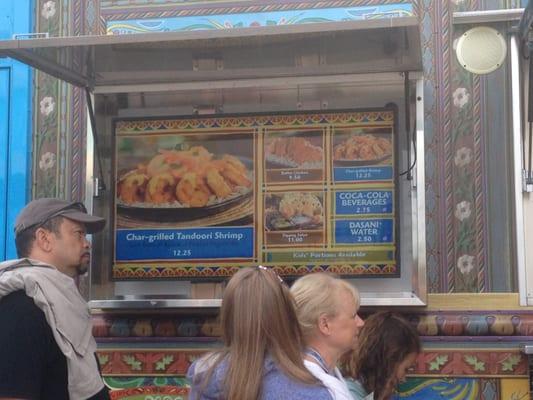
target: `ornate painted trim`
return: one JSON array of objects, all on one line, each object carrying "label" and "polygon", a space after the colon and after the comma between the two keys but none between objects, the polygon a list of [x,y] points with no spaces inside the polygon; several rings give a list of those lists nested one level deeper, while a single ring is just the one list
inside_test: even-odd
[{"label": "ornate painted trim", "polygon": [[317,3],[310,4],[300,4],[295,7],[288,4],[276,4],[267,8],[263,6],[255,7],[247,7],[245,11],[240,12],[235,7],[218,9],[212,8],[203,12],[189,9],[180,11],[173,11],[161,18],[140,18],[106,21],[106,33],[111,35],[168,31],[182,31],[219,29],[298,24],[372,19],[391,18],[413,15],[413,8],[411,3],[396,3],[388,5],[383,4],[363,7],[350,7],[340,6],[334,2],[323,3],[324,7],[316,8]]},{"label": "ornate painted trim", "polygon": [[202,118],[132,120],[132,121],[122,120],[117,122],[116,129],[118,133],[127,135],[164,132],[171,130],[178,130],[182,131],[203,129],[224,128],[246,128],[262,126],[300,126],[322,124],[340,124],[363,123],[376,124],[393,121],[395,114],[391,111],[369,111],[367,112],[334,113],[322,114],[318,113],[314,114],[311,113],[301,114],[254,116],[249,117],[243,116],[234,117]]},{"label": "ornate painted trim", "polygon": [[148,399],[168,399],[177,400],[186,399],[189,392],[188,387],[165,386],[143,386],[145,387],[140,387],[116,390],[109,391],[111,400],[128,399],[141,399],[139,398]]},{"label": "ornate painted trim", "polygon": [[[152,265],[140,264],[130,264],[116,263],[113,268],[113,279],[133,279],[176,278],[220,278],[231,277],[238,269],[253,265],[229,266],[175,265],[168,266],[156,264]],[[345,265],[308,265],[272,266],[278,274],[285,277],[294,276],[302,276],[312,272],[328,272],[347,277],[355,277],[363,275],[390,275],[397,272],[397,265],[393,264],[349,264]]]},{"label": "ornate painted trim", "polygon": [[[500,377],[504,376],[523,377],[528,375],[527,362],[527,357],[516,351],[485,350],[467,351],[457,349],[455,350],[424,350],[417,359],[414,368],[411,372],[410,376],[436,376],[457,377],[461,376],[476,377]],[[179,376],[184,376],[192,362],[210,349],[175,349],[153,350],[133,350],[117,349],[115,350],[98,350],[98,356],[104,376],[164,376],[168,375]]]},{"label": "ornate painted trim", "polygon": [[[34,121],[33,154],[32,193],[33,198],[46,197],[53,197],[57,195],[57,190],[60,170],[59,165],[60,148],[58,139],[59,135],[61,112],[61,95],[59,82],[46,74],[36,71],[35,76],[36,87],[34,93]],[[47,32],[51,36],[60,36],[62,32],[62,22],[63,4],[58,1],[46,1],[42,0],[36,2],[36,32]]]},{"label": "ornate painted trim", "polygon": [[437,311],[453,311],[458,312],[465,311],[490,312],[494,310],[505,310],[505,312],[513,312],[513,310],[519,310],[524,311],[529,310],[533,310],[533,307],[525,307],[520,305],[519,294],[511,292],[512,293],[455,293],[451,294],[447,293],[433,293],[428,295],[428,306],[426,311],[436,312]]},{"label": "ornate painted trim", "polygon": [[113,375],[124,376],[130,375],[134,376],[145,375],[170,375],[185,376],[188,368],[194,360],[209,350],[203,349],[193,350],[141,350],[137,351],[125,350],[101,350],[97,353],[102,370],[102,375],[107,376]]},{"label": "ornate painted trim", "polygon": [[442,223],[441,228],[441,237],[445,238],[441,252],[441,267],[445,270],[444,291],[451,292],[455,291],[455,282],[454,243],[455,239],[454,234],[452,196],[450,170],[453,162],[451,154],[451,137],[449,133],[452,127],[450,90],[451,82],[450,63],[451,31],[452,27],[451,18],[451,2],[438,2],[435,17],[441,21],[440,30],[437,36],[436,54],[438,58],[436,62],[437,73],[439,78],[436,82],[438,89],[439,108],[438,129],[439,142],[440,174],[438,178],[441,193],[440,200],[440,213]]},{"label": "ornate painted trim", "polygon": [[182,377],[172,376],[163,377],[159,376],[135,377],[107,376],[103,379],[107,387],[113,390],[119,390],[136,388],[159,387],[182,387],[187,386],[188,383],[186,378]]},{"label": "ornate painted trim", "polygon": [[[446,181],[449,185],[447,191],[449,202],[447,224],[452,227],[452,239],[449,249],[448,269],[454,289],[461,292],[479,292],[480,288],[485,289],[485,268],[483,238],[479,238],[479,232],[483,233],[485,229],[484,223],[482,182],[484,178],[482,166],[482,156],[483,150],[480,145],[480,83],[479,78],[468,72],[459,65],[452,52],[451,66],[453,78],[450,89],[453,102],[451,113],[452,123],[447,137],[449,141],[447,174]],[[458,29],[454,34],[458,36],[462,35],[462,30]]]},{"label": "ornate painted trim", "polygon": [[[35,109],[34,116],[34,132],[32,194],[32,198],[49,197],[59,197],[79,200],[83,198],[85,176],[84,171],[85,161],[85,104],[83,91],[40,72],[36,72],[36,86],[34,96]],[[75,0],[70,2],[58,0],[38,0],[36,4],[36,32],[47,32],[52,37],[85,34],[88,26],[93,25],[98,14],[99,6],[97,0]]]},{"label": "ornate painted trim", "polygon": [[[472,378],[468,377],[440,378],[411,377],[399,386],[397,395],[393,396],[394,399],[403,398],[426,399],[459,397],[466,399],[486,400],[507,399],[522,399],[527,397],[529,392],[529,383],[527,378]],[[103,379],[111,390],[111,399],[136,400],[142,399],[151,400],[159,399],[186,400],[188,393],[187,383],[183,382],[183,378],[158,377],[152,378],[118,378],[108,377]],[[114,387],[119,382],[119,388]]]},{"label": "ornate painted trim", "polygon": [[[466,337],[495,342],[505,339],[518,341],[533,337],[533,311],[515,310],[517,311],[505,311],[481,313],[477,312],[435,312],[406,314],[405,316],[413,325],[421,336],[438,338],[444,340],[460,340]],[[163,339],[172,340],[172,338],[188,338],[196,342],[202,338],[212,338],[220,336],[221,332],[216,319],[210,316],[200,314],[184,316],[172,314],[164,315],[115,313],[113,314],[98,314],[93,316],[93,330],[94,336],[100,339],[115,340],[119,342],[126,338]]]},{"label": "ornate painted trim", "polygon": [[158,18],[168,18],[180,16],[209,15],[223,14],[254,13],[289,10],[315,9],[366,6],[374,6],[403,3],[410,3],[396,0],[339,0],[317,1],[287,0],[282,3],[273,1],[263,1],[201,2],[176,4],[176,1],[172,4],[156,7],[150,4],[139,5],[139,1],[129,5],[124,3],[119,7],[113,7],[110,3],[103,2],[101,10],[102,16],[105,21],[129,20],[137,19]]},{"label": "ornate painted trim", "polygon": [[517,351],[475,351],[452,350],[448,351],[424,351],[417,359],[415,369],[411,375],[436,376],[445,376],[449,377],[460,376],[477,376],[481,377],[498,376],[528,376],[527,357]]}]

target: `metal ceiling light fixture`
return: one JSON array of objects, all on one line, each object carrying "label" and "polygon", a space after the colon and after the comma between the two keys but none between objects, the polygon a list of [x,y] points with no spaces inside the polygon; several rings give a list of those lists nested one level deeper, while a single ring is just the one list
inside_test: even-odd
[{"label": "metal ceiling light fixture", "polygon": [[456,50],[457,59],[463,68],[470,72],[477,74],[487,74],[494,71],[502,65],[507,53],[507,47],[506,42],[501,33],[493,28],[485,26],[480,26],[467,30],[458,40]]}]

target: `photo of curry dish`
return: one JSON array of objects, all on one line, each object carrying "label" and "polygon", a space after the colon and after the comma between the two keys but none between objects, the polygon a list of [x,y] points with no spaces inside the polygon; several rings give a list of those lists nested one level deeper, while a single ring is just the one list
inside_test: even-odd
[{"label": "photo of curry dish", "polygon": [[390,139],[380,137],[370,134],[353,134],[339,144],[334,147],[333,157],[334,161],[373,161],[386,159],[392,155],[392,144]]},{"label": "photo of curry dish", "polygon": [[318,195],[307,192],[289,192],[281,194],[272,194],[267,196],[266,201],[265,220],[267,229],[273,231],[279,230],[302,229],[316,229],[322,227],[324,216],[324,212],[322,202]]},{"label": "photo of curry dish", "polygon": [[166,150],[162,149],[146,163],[139,164],[136,168],[126,172],[119,179],[117,186],[117,199],[119,204],[138,207],[157,208],[170,207],[174,208],[203,207],[215,205],[250,193],[252,189],[251,173],[240,159],[229,154],[225,154],[217,158],[203,146],[194,146],[187,150]]},{"label": "photo of curry dish", "polygon": [[313,144],[305,137],[293,136],[281,136],[271,138],[266,142],[265,151],[266,160],[272,163],[282,166],[296,168],[305,168],[309,169],[320,168],[323,158],[323,149]]}]

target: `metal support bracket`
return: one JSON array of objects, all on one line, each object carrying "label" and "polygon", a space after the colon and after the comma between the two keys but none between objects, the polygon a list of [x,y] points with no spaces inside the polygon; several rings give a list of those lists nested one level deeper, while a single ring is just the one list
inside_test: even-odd
[{"label": "metal support bracket", "polygon": [[17,40],[31,39],[35,39],[48,38],[49,36],[49,32],[37,32],[35,33],[20,33],[14,34],[12,35],[12,39]]},{"label": "metal support bracket", "polygon": [[523,192],[528,193],[532,193],[533,191],[533,177],[529,176],[528,177],[528,173],[525,169],[524,171],[523,169],[522,174]]},{"label": "metal support bracket", "polygon": [[193,67],[192,65],[194,71],[220,71],[224,69],[224,63],[222,57],[211,57],[205,56],[207,57],[197,57],[193,59]]},{"label": "metal support bracket", "polygon": [[85,88],[87,106],[88,112],[93,138],[95,150],[98,166],[98,172],[99,178],[94,179],[95,185],[94,196],[97,197],[101,191],[105,191],[106,187],[104,179],[102,163],[102,159],[99,146],[98,137],[96,126],[96,122],[92,100],[91,94],[89,88]]}]

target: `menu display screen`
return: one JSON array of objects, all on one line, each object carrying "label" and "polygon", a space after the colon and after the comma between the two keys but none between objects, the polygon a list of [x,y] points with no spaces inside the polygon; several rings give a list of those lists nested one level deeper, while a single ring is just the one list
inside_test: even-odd
[{"label": "menu display screen", "polygon": [[112,276],[116,279],[215,279],[230,276],[240,267],[262,264],[273,267],[282,276],[300,276],[312,271],[330,271],[346,277],[366,276],[385,277],[398,276],[398,225],[395,116],[393,109],[383,110],[213,117],[115,120],[115,240]]}]

